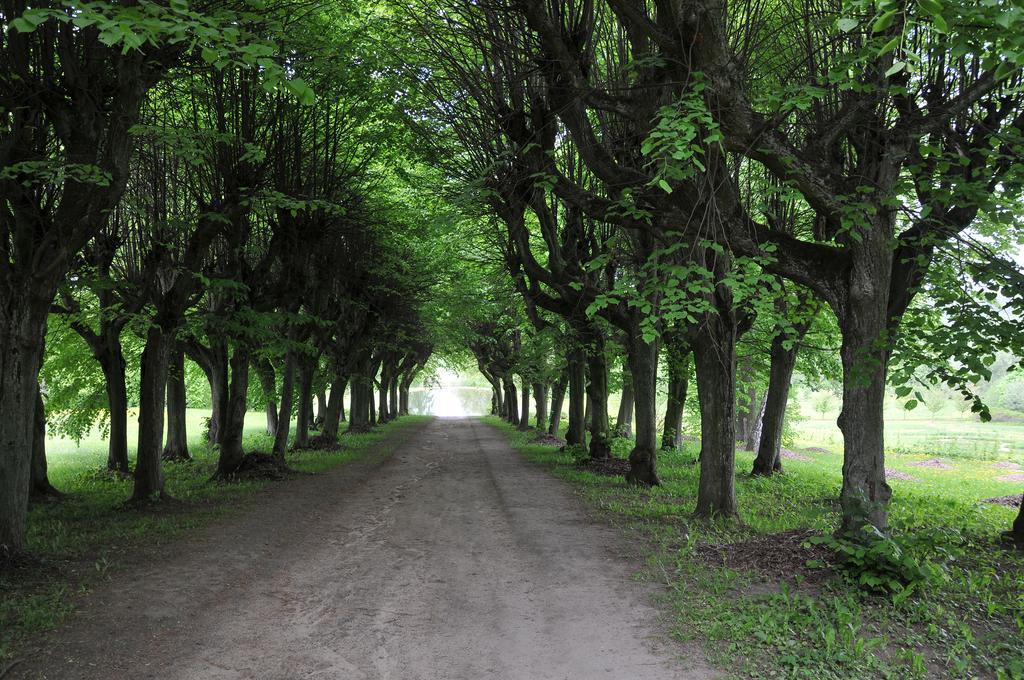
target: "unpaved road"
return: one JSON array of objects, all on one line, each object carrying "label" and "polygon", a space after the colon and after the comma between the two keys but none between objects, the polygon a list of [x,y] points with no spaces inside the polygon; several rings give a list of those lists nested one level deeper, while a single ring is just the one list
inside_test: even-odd
[{"label": "unpaved road", "polygon": [[220,521],[167,548],[158,560],[126,569],[85,599],[81,612],[52,636],[41,656],[12,670],[12,676],[60,679],[335,679],[339,680],[624,679],[708,678],[713,674],[663,637],[645,589],[630,579],[636,567],[626,558],[619,534],[589,517],[567,486],[516,455],[499,432],[474,419],[436,419],[402,435],[405,439],[392,455],[375,454],[326,474],[290,481],[264,493],[251,509]]}]

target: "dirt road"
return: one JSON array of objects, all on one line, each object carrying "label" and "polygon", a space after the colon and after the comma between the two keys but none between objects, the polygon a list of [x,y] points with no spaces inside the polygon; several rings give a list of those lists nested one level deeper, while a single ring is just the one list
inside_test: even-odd
[{"label": "dirt road", "polygon": [[625,557],[619,534],[589,518],[569,488],[512,451],[502,435],[480,421],[437,419],[411,432],[392,455],[377,454],[329,473],[284,483],[265,493],[251,510],[225,519],[166,549],[160,561],[130,568],[86,598],[82,611],[55,635],[43,656],[11,672],[16,677],[63,679],[322,679],[326,680],[629,679],[708,678],[711,672],[662,639],[647,593],[631,579],[635,566]]}]

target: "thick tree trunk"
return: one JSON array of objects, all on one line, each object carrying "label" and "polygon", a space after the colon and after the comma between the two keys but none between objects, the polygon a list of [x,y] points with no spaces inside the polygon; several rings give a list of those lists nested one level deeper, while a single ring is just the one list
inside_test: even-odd
[{"label": "thick tree trunk", "polygon": [[125,362],[119,336],[115,345],[106,344],[106,350],[101,356],[97,357],[104,375],[110,422],[107,465],[107,469],[125,474],[130,473],[130,465],[128,455],[127,425],[128,419],[128,404]]},{"label": "thick tree trunk", "polygon": [[519,420],[518,401],[517,390],[512,376],[508,374],[503,380],[505,391],[506,420],[513,425],[519,425]]},{"label": "thick tree trunk", "polygon": [[6,551],[17,552],[24,549],[30,475],[34,438],[34,418],[38,388],[37,380],[41,363],[46,327],[47,314],[45,309],[33,309],[29,291],[5,291],[0,298],[0,525],[0,553]]},{"label": "thick tree trunk", "polygon": [[207,436],[209,444],[216,444],[220,438],[219,432],[220,424],[223,418],[222,413],[227,406],[229,386],[228,366],[229,362],[227,345],[221,342],[215,342],[207,349],[195,346],[187,347],[190,357],[200,366],[208,380],[211,391],[211,414],[207,431]]},{"label": "thick tree trunk", "polygon": [[782,472],[782,468],[780,452],[785,416],[797,354],[796,344],[786,349],[787,338],[780,334],[773,339],[770,352],[771,362],[768,388],[765,397],[763,417],[757,456],[754,461],[752,475],[766,476]]},{"label": "thick tree trunk", "polygon": [[174,347],[170,353],[166,392],[167,426],[167,438],[162,454],[163,460],[191,460],[187,442],[187,404],[184,368],[184,351],[179,347]]},{"label": "thick tree trunk", "polygon": [[883,410],[889,347],[900,318],[913,294],[902,295],[902,302],[896,301],[895,309],[890,309],[890,288],[892,284],[892,246],[887,235],[891,233],[891,216],[881,215],[877,219],[888,220],[888,227],[876,225],[862,231],[860,240],[849,244],[851,263],[844,279],[836,282],[839,290],[829,301],[838,320],[842,338],[840,354],[843,370],[843,402],[838,424],[844,439],[843,483],[840,496],[842,516],[839,534],[856,534],[868,523],[883,532],[887,531],[887,511],[892,492],[885,478]]},{"label": "thick tree trunk", "polygon": [[239,468],[245,455],[243,447],[244,422],[247,409],[248,376],[250,363],[248,350],[240,346],[233,350],[230,361],[231,378],[228,401],[219,430],[220,436],[219,444],[220,448],[217,475],[226,476],[235,473]]},{"label": "thick tree trunk", "polygon": [[1009,537],[1015,542],[1018,547],[1024,548],[1024,494],[1022,494],[1020,508],[1016,518],[1009,533]]},{"label": "thick tree trunk", "polygon": [[368,412],[367,417],[370,428],[377,426],[377,414],[375,400],[374,380],[371,378],[366,394]]},{"label": "thick tree trunk", "polygon": [[884,477],[884,407],[886,353],[878,348],[885,326],[878,323],[878,316],[870,314],[870,310],[862,309],[839,322],[843,333],[841,356],[843,368],[843,403],[838,423],[844,439],[843,483],[840,496],[843,517],[839,531],[844,534],[857,532],[867,523],[883,531],[887,531],[887,509],[892,492]]},{"label": "thick tree trunk", "polygon": [[760,430],[760,421],[763,411],[764,402],[763,396],[759,394],[756,388],[752,388],[748,390],[747,399],[748,402],[747,411],[742,419],[742,427],[738,430],[744,443],[743,450],[752,452],[756,450],[755,433]]},{"label": "thick tree trunk", "polygon": [[280,409],[272,453],[275,458],[283,462],[288,445],[288,439],[290,434],[291,414],[294,396],[296,364],[297,358],[293,351],[286,352],[282,381],[282,389],[280,401]]},{"label": "thick tree trunk", "polygon": [[568,379],[569,401],[568,426],[566,434],[566,446],[585,445],[585,369],[583,352],[579,349],[573,349],[568,355]]},{"label": "thick tree trunk", "polygon": [[389,386],[392,377],[393,365],[389,360],[382,363],[379,386],[379,409],[378,422],[383,424],[389,421],[390,417],[388,409]]},{"label": "thick tree trunk", "polygon": [[520,418],[518,425],[519,431],[525,431],[530,429],[530,383],[525,377],[521,379],[521,395]]},{"label": "thick tree trunk", "polygon": [[[410,399],[410,392],[411,386],[421,369],[417,365],[403,376],[399,384],[399,408],[398,412],[400,416],[405,416],[409,415]],[[492,401],[492,416],[493,414],[493,403]]]},{"label": "thick tree trunk", "polygon": [[291,447],[296,450],[309,447],[310,432],[313,416],[313,396],[312,385],[316,364],[312,358],[303,356],[298,363],[299,382],[298,391],[299,399],[297,413],[295,437]]},{"label": "thick tree trunk", "polygon": [[502,414],[503,404],[502,393],[499,385],[496,385],[494,381],[489,381],[491,386],[492,395],[491,400],[491,415],[500,417]]},{"label": "thick tree trunk", "polygon": [[273,366],[268,359],[262,359],[254,365],[258,375],[266,404],[266,432],[271,438],[276,438],[278,423],[277,401],[276,394],[276,374]]},{"label": "thick tree trunk", "polygon": [[626,477],[628,483],[648,486],[659,485],[656,462],[657,436],[656,385],[658,354],[657,343],[646,343],[638,332],[630,335],[627,341],[627,354],[636,411],[636,438],[634,447],[629,457],[630,470]]},{"label": "thick tree trunk", "polygon": [[690,347],[682,340],[671,341],[666,346],[668,354],[666,363],[669,375],[667,401],[664,420],[661,448],[667,450],[678,449],[682,447],[683,421],[684,410],[688,389],[690,354]]},{"label": "thick tree trunk", "polygon": [[349,423],[347,431],[352,433],[365,432],[369,430],[369,425],[367,411],[366,395],[367,391],[366,383],[367,379],[362,375],[354,375],[350,381],[350,394],[351,396],[349,414]]},{"label": "thick tree trunk", "polygon": [[46,425],[45,406],[41,395],[37,392],[36,404],[33,421],[33,448],[30,479],[30,496],[34,498],[54,498],[62,495],[56,488],[52,486],[48,478],[46,454]]},{"label": "thick tree trunk", "polygon": [[700,475],[696,517],[731,517],[737,514],[734,473],[736,436],[735,431],[735,353],[736,329],[734,317],[730,314],[709,313],[704,316],[692,342],[694,355],[701,414],[701,438]]},{"label": "thick tree trunk", "polygon": [[401,411],[399,395],[400,390],[399,387],[401,375],[395,374],[389,384],[388,399],[388,410],[389,418],[393,420],[397,418],[401,415]]},{"label": "thick tree trunk", "polygon": [[149,326],[141,359],[141,369],[137,460],[134,473],[134,485],[132,501],[142,503],[161,498],[164,494],[164,480],[161,464],[164,425],[165,395],[171,341],[163,329],[155,323]]},{"label": "thick tree trunk", "polygon": [[333,444],[337,442],[341,416],[343,409],[344,392],[348,381],[347,377],[337,376],[331,386],[321,428],[320,440],[326,443]]},{"label": "thick tree trunk", "polygon": [[547,428],[548,414],[547,410],[548,388],[547,384],[540,382],[533,382],[532,389],[535,407],[535,425],[537,430],[541,432],[545,432]]},{"label": "thick tree trunk", "polygon": [[568,375],[564,374],[556,380],[551,389],[551,406],[547,430],[548,434],[554,436],[558,436],[559,432],[565,395],[568,381]]},{"label": "thick tree trunk", "polygon": [[324,418],[325,420],[328,404],[327,391],[322,389],[316,393],[316,416],[312,425],[314,430],[322,430]]},{"label": "thick tree trunk", "polygon": [[631,372],[628,366],[629,361],[628,357],[624,362],[622,369],[622,390],[620,403],[616,419],[616,436],[629,438],[633,436],[634,389]]},{"label": "thick tree trunk", "polygon": [[608,381],[607,364],[604,349],[604,340],[599,334],[593,334],[587,349],[587,374],[588,378],[587,389],[588,405],[590,409],[589,423],[590,435],[589,453],[592,459],[603,459],[611,457],[608,409]]}]

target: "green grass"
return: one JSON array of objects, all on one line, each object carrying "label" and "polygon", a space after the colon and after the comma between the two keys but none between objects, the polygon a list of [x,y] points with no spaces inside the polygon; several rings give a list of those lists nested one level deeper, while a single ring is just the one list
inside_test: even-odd
[{"label": "green grass", "polygon": [[[934,412],[922,405],[908,412],[896,398],[887,398],[885,412],[885,434],[886,446],[889,451],[924,455],[930,457],[958,458],[984,460],[1013,460],[1024,463],[1024,415],[1010,412],[995,413],[993,421],[985,423],[969,412],[958,410],[958,402],[950,400],[936,402]],[[805,391],[801,400],[800,420],[796,427],[796,444],[806,446],[818,446],[841,451],[842,439],[837,423],[839,398]],[[812,407],[825,398],[832,402],[831,408],[823,415]]]},{"label": "green grass", "polygon": [[[889,452],[888,466],[912,475],[919,481],[893,480],[892,532],[912,556],[938,566],[935,576],[903,599],[863,591],[840,574],[810,584],[801,577],[769,580],[756,570],[724,568],[705,558],[707,546],[721,546],[803,528],[826,534],[836,527],[842,462],[839,454],[802,451],[809,461],[785,460],[786,474],[767,479],[748,476],[753,455],[739,451],[736,483],[741,521],[706,523],[692,520],[699,473],[695,446],[659,456],[660,487],[648,490],[628,487],[621,478],[601,477],[574,466],[572,458],[551,447],[528,444],[530,437],[491,417],[525,455],[573,484],[589,503],[626,530],[642,538],[648,554],[645,577],[665,582],[666,594],[661,602],[675,637],[702,641],[712,662],[737,677],[839,678],[1024,677],[1024,555],[1000,547],[997,534],[1009,527],[1016,510],[977,502],[983,498],[1021,492],[1022,483],[997,480],[1008,471],[992,467],[992,461],[953,458],[951,471],[912,466],[927,455]],[[626,456],[630,442],[616,440],[616,455]]]},{"label": "green grass", "polygon": [[[128,510],[124,504],[131,494],[132,481],[106,472],[106,442],[96,433],[80,444],[56,439],[48,441],[48,461],[51,483],[67,495],[59,501],[32,504],[29,515],[27,542],[28,553],[39,563],[29,570],[0,571],[0,668],[19,643],[56,626],[75,608],[75,596],[119,567],[131,550],[165,543],[224,514],[247,507],[261,489],[277,481],[255,480],[221,483],[210,481],[216,466],[216,453],[200,439],[202,411],[189,411],[190,450],[195,460],[182,463],[164,463],[167,492],[176,500],[163,511]],[[289,452],[287,461],[294,470],[315,474],[360,458],[381,445],[384,439],[396,431],[428,419],[424,416],[409,416],[365,434],[342,436],[340,450]],[[247,418],[245,444],[248,451],[270,451],[273,441],[262,431],[262,414],[252,413]]]}]

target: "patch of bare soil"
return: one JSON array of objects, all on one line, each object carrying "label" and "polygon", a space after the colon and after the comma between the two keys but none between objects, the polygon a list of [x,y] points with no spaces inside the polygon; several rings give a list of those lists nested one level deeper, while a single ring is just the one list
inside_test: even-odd
[{"label": "patch of bare soil", "polygon": [[1006,506],[1014,509],[1019,508],[1022,500],[1021,495],[1017,494],[1018,495],[1011,495],[984,499],[980,502]]},{"label": "patch of bare soil", "polygon": [[600,475],[611,476],[623,476],[630,471],[630,465],[627,460],[619,458],[612,457],[605,459],[588,459],[578,464],[578,467]]},{"label": "patch of bare soil", "polygon": [[991,467],[999,469],[1004,469],[1019,470],[1021,466],[1017,463],[1009,461],[998,461],[1000,462],[992,463]]},{"label": "patch of bare soil", "polygon": [[260,452],[251,452],[244,456],[238,469],[230,478],[235,479],[284,479],[295,472],[285,463],[272,455]]},{"label": "patch of bare soil", "polygon": [[926,460],[910,463],[911,466],[943,470],[952,470],[953,466],[946,461],[938,458],[932,458]]},{"label": "patch of bare soil", "polygon": [[559,437],[545,433],[530,440],[529,443],[532,444],[546,445],[560,447],[565,445],[566,441]]},{"label": "patch of bare soil", "polygon": [[885,474],[887,479],[914,482],[920,481],[918,479],[906,473],[885,467]]},{"label": "patch of bare soil", "polygon": [[810,453],[815,453],[832,454],[833,452],[828,449],[820,447],[808,447],[803,450]]},{"label": "patch of bare soil", "polygon": [[[696,549],[697,557],[707,563],[732,569],[753,571],[768,582],[791,581],[798,575],[807,583],[820,583],[832,577],[832,570],[826,567],[831,564],[831,553],[825,546],[803,544],[817,532],[810,529],[799,529],[772,534],[760,535],[734,543],[701,546]],[[808,567],[809,561],[821,562],[825,567]]]},{"label": "patch of bare soil", "polygon": [[780,448],[780,457],[783,459],[801,461],[807,462],[812,460],[810,457],[786,448]]},{"label": "patch of bare soil", "polygon": [[1016,474],[1011,474],[1000,476],[996,478],[998,481],[1013,482],[1024,482],[1024,473],[1014,473]]}]

